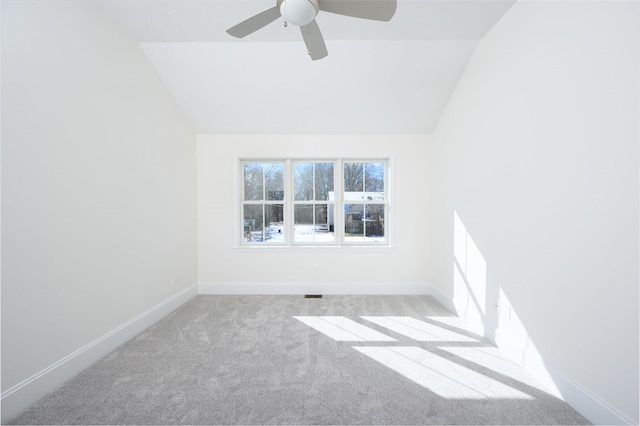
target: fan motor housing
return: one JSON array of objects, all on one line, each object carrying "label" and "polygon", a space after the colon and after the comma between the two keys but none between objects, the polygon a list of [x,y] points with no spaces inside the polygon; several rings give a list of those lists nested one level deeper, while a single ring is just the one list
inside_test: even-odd
[{"label": "fan motor housing", "polygon": [[308,24],[314,20],[319,11],[319,5],[318,0],[277,0],[277,6],[281,14],[286,22],[302,27]]}]

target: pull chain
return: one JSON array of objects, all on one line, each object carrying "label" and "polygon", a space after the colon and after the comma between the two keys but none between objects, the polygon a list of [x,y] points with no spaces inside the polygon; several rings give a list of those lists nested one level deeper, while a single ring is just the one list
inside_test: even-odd
[{"label": "pull chain", "polygon": [[285,28],[288,27],[287,16],[287,1],[285,0],[284,1],[285,6],[284,11],[284,26]]}]

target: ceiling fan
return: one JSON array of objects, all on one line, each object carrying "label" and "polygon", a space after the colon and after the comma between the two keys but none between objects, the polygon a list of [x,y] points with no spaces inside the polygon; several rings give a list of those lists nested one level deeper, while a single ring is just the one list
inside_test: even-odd
[{"label": "ceiling fan", "polygon": [[328,55],[327,49],[321,32],[315,18],[319,11],[323,11],[358,18],[381,21],[389,21],[394,15],[397,5],[397,0],[276,0],[276,5],[253,16],[228,29],[227,33],[238,38],[242,38],[266,26],[280,17],[284,17],[284,25],[292,24],[300,27],[301,33],[309,55],[312,60],[322,59]]}]

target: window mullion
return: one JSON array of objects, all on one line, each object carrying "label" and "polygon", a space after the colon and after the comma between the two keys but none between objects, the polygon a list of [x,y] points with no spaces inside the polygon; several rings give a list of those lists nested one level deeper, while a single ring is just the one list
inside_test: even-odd
[{"label": "window mullion", "polygon": [[315,175],[316,169],[316,164],[314,163],[312,163],[312,201],[315,202],[316,198],[316,190],[315,186],[316,180],[316,173]]},{"label": "window mullion", "polygon": [[316,190],[315,183],[316,183],[315,179],[316,163],[312,163],[312,198],[311,202],[312,226],[313,232],[312,230],[313,240],[315,244],[317,235],[315,231],[316,227],[315,207],[316,205]]},{"label": "window mullion", "polygon": [[387,245],[389,242],[389,235],[388,228],[390,216],[389,215],[389,202],[388,198],[389,190],[389,162],[388,160],[384,162],[384,177],[383,181],[384,207],[384,217],[383,226],[385,242]]},{"label": "window mullion", "polygon": [[293,179],[292,162],[290,158],[285,161],[285,170],[284,174],[285,182],[284,184],[285,188],[284,204],[285,215],[284,219],[285,223],[285,244],[288,246],[292,245],[294,228],[293,223],[294,219],[293,194]]},{"label": "window mullion", "polygon": [[363,235],[366,242],[367,232],[367,223],[366,219],[367,215],[367,194],[366,187],[367,189],[366,174],[366,169],[367,163],[362,161],[362,189],[363,193],[362,208],[362,217]]},{"label": "window mullion", "polygon": [[343,204],[344,197],[343,190],[344,192],[343,171],[343,159],[337,159],[334,168],[334,223],[334,230],[336,237],[336,241],[338,245],[344,245],[344,214],[345,208]]}]

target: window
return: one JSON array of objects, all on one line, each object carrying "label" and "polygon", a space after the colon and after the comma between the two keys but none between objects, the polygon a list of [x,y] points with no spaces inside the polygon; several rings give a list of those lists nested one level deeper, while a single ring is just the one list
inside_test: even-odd
[{"label": "window", "polygon": [[244,160],[240,161],[242,173],[241,178],[242,246],[315,246],[388,245],[389,239],[387,221],[389,207],[388,172],[388,159],[369,160],[339,159],[298,159]]},{"label": "window", "polygon": [[284,162],[247,162],[243,164],[244,176],[244,188],[243,211],[244,242],[284,242],[286,230],[284,226]]},{"label": "window", "polygon": [[384,188],[385,164],[381,162],[344,162],[344,203],[345,242],[385,242],[385,229],[384,222],[386,207],[385,193]]},{"label": "window", "polygon": [[295,161],[293,165],[293,192],[294,198],[293,205],[294,243],[335,243],[335,230],[333,221],[334,215],[334,162],[324,162],[316,163]]}]

